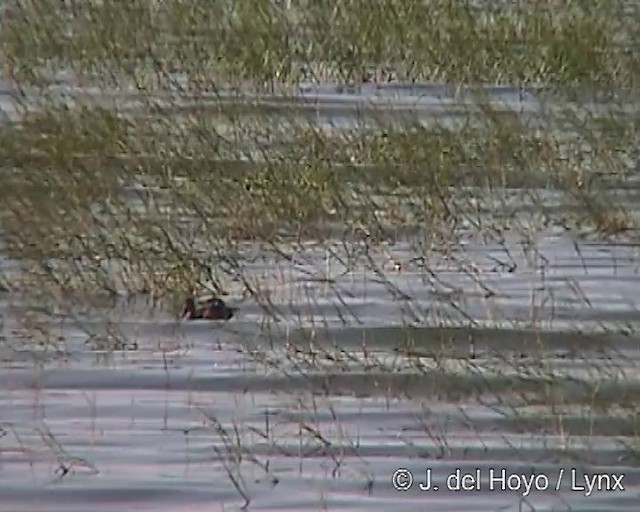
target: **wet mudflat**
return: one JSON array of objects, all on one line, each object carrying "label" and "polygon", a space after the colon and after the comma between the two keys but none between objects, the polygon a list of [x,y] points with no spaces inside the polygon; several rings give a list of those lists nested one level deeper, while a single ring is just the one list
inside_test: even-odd
[{"label": "wet mudflat", "polygon": [[226,324],[178,323],[173,312],[148,308],[144,301],[123,305],[109,314],[109,322],[124,334],[128,343],[113,352],[99,334],[88,339],[87,332],[106,332],[103,315],[82,315],[75,321],[51,321],[50,329],[65,341],[36,347],[17,323],[25,307],[5,293],[0,301],[3,323],[0,362],[0,511],[162,511],[237,510],[249,501],[249,510],[525,510],[636,510],[640,494],[637,405],[640,394],[638,324],[638,246],[580,239],[574,234],[550,229],[536,236],[535,250],[514,238],[496,246],[470,238],[459,251],[416,262],[411,246],[399,243],[388,247],[388,260],[383,276],[357,266],[347,267],[313,247],[284,269],[277,260],[248,258],[246,271],[260,277],[271,292],[269,313],[251,299],[242,303],[237,317]]}]

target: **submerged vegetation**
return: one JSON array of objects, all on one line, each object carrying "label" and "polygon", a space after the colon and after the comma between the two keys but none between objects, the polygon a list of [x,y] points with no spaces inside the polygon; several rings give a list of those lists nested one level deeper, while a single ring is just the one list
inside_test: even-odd
[{"label": "submerged vegetation", "polygon": [[[614,392],[602,382],[612,374],[610,360],[597,381],[556,375],[541,362],[555,347],[529,340],[525,351],[532,361],[491,354],[514,370],[496,380],[457,378],[479,371],[475,362],[453,372],[442,359],[451,355],[454,335],[444,328],[418,340],[415,327],[428,324],[478,329],[463,303],[430,265],[434,254],[449,255],[457,271],[471,277],[488,299],[495,293],[460,240],[471,238],[502,247],[508,256],[511,241],[529,243],[528,271],[541,267],[534,243],[543,233],[562,231],[581,237],[636,241],[638,220],[629,206],[637,201],[639,129],[640,11],[635,4],[615,1],[475,2],[454,0],[313,2],[288,0],[100,1],[6,0],[1,33],[5,74],[15,83],[20,118],[0,127],[0,223],[4,253],[21,263],[18,271],[3,277],[7,288],[45,314],[24,324],[34,330],[53,311],[74,311],[79,301],[98,310],[105,300],[125,293],[176,305],[192,287],[254,297],[270,320],[280,315],[271,298],[294,271],[320,276],[336,299],[344,324],[357,323],[327,268],[308,270],[310,249],[341,263],[345,271],[371,275],[387,286],[390,296],[406,304],[404,342],[394,349],[417,384],[399,391],[398,365],[375,359],[364,347],[341,348],[340,334],[325,347],[300,338],[284,360],[270,353],[269,345],[247,348],[248,355],[280,371],[328,375],[356,367],[375,372],[393,394],[439,394],[476,397],[492,392],[511,408],[521,428],[535,428],[514,411],[532,403],[548,406],[549,425],[567,434],[563,419],[568,403],[624,415],[637,428],[637,395]],[[322,107],[301,95],[330,84],[357,92],[377,84],[377,99],[347,113],[352,122],[334,127],[323,121]],[[393,276],[410,268],[419,273],[426,288],[450,303],[446,319],[412,306],[412,297],[394,285]],[[404,89],[438,86],[447,103],[442,114],[416,105],[399,109],[379,97]],[[267,258],[280,278],[268,279],[251,271],[252,258]],[[496,89],[517,88],[517,99],[508,103],[496,100]],[[405,262],[390,255],[392,247],[403,243],[411,249]],[[596,355],[604,346],[587,355],[574,347],[566,355],[580,361]],[[533,309],[526,327],[535,333],[542,323]],[[216,431],[230,443],[232,436],[217,423]],[[545,297],[544,275],[538,284],[540,297]],[[563,394],[572,378],[572,396]],[[579,289],[575,300],[588,302]],[[627,324],[618,331],[634,335]]]}]

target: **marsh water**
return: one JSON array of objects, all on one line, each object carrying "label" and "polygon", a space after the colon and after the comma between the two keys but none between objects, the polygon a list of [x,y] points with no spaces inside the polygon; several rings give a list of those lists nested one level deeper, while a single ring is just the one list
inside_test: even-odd
[{"label": "marsh water", "polygon": [[[535,251],[513,235],[500,245],[476,239],[471,231],[447,257],[434,253],[428,264],[438,281],[425,281],[425,272],[407,244],[388,245],[385,258],[401,264],[388,266],[384,278],[360,268],[347,268],[312,245],[282,272],[275,261],[253,255],[246,269],[269,281],[279,321],[266,323],[267,314],[250,299],[241,303],[238,315],[227,324],[179,323],[174,312],[150,308],[143,300],[114,308],[109,319],[127,334],[128,344],[115,352],[105,350],[97,339],[87,339],[87,330],[101,331],[102,317],[81,316],[80,323],[53,319],[50,328],[64,338],[64,352],[23,339],[18,320],[25,307],[5,294],[0,298],[3,332],[0,355],[0,511],[20,512],[237,510],[250,498],[249,510],[380,510],[486,511],[637,510],[640,497],[637,402],[640,391],[638,364],[639,247],[633,244],[604,242],[549,228],[536,234]],[[366,94],[335,90],[314,91],[313,111],[320,122],[349,119]],[[413,86],[394,91],[408,109],[413,101],[424,117],[443,94]],[[515,88],[490,91],[501,102],[532,107],[528,97]],[[625,402],[630,407],[613,411],[599,406],[608,401]],[[301,344],[309,348],[304,356],[295,351]],[[3,259],[3,270],[10,270],[13,262]]]}]

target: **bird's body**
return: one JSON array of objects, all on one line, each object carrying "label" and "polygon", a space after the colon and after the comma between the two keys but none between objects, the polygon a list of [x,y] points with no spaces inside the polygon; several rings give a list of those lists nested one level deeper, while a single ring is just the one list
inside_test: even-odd
[{"label": "bird's body", "polygon": [[210,298],[205,300],[200,304],[196,304],[195,298],[191,296],[185,300],[182,315],[183,320],[196,320],[200,319],[211,320],[230,320],[235,313],[236,309],[227,305],[221,298]]}]

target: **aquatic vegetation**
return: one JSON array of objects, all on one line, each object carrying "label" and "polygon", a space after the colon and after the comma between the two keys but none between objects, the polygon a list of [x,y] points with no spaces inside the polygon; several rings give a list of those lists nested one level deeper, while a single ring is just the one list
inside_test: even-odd
[{"label": "aquatic vegetation", "polygon": [[[106,352],[140,345],[126,340],[113,304],[144,297],[177,318],[181,300],[192,290],[249,297],[261,308],[261,334],[236,338],[239,351],[263,370],[283,376],[282,389],[299,391],[299,437],[309,444],[300,453],[324,453],[339,468],[345,453],[357,454],[358,443],[345,431],[331,437],[311,420],[323,395],[357,394],[425,405],[425,398],[479,404],[504,417],[512,428],[566,438],[608,414],[616,415],[629,457],[637,457],[637,390],[626,381],[621,350],[638,334],[631,320],[599,322],[599,334],[579,330],[576,313],[560,312],[554,280],[565,279],[563,297],[580,311],[592,309],[592,300],[573,277],[548,276],[550,265],[541,246],[547,237],[566,233],[574,248],[572,259],[585,262],[580,240],[637,244],[638,122],[638,9],[623,2],[466,2],[454,0],[364,2],[255,1],[73,2],[5,1],[2,37],[4,75],[16,85],[19,120],[0,127],[0,223],[3,254],[18,262],[18,271],[0,278],[0,285],[27,306],[16,343],[58,347],[62,340],[44,332],[51,316],[65,316],[87,331],[87,347]],[[243,446],[243,435],[259,435],[275,451],[290,454],[291,446],[279,445],[267,414],[263,432],[227,424],[203,408],[204,419],[220,440],[215,446],[234,487],[248,505],[252,496],[242,470],[243,462],[261,469],[276,486],[277,478],[261,457]],[[397,313],[393,334],[381,342],[354,302],[365,297],[368,285],[382,287]],[[509,301],[498,280],[521,273],[531,275],[530,307],[524,318],[501,317],[500,304]],[[434,433],[424,410],[422,429],[450,456],[445,433]],[[547,332],[563,313],[570,333],[556,336]],[[470,248],[491,246],[490,265]],[[107,325],[102,331],[84,317],[99,315]],[[473,316],[484,304],[487,322]],[[556,450],[573,457],[569,442]],[[322,404],[339,427],[339,414]],[[363,478],[371,488],[375,479],[365,470]]]}]

